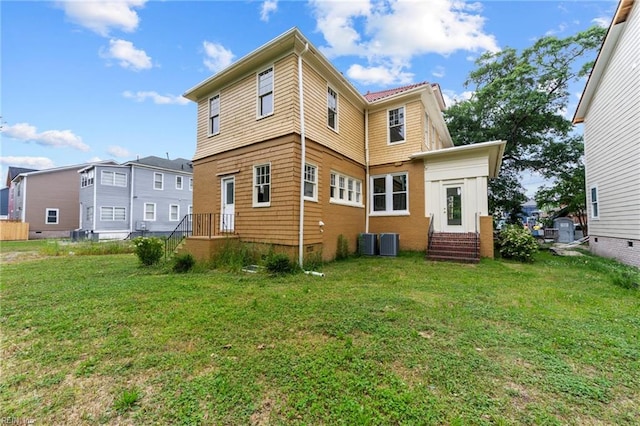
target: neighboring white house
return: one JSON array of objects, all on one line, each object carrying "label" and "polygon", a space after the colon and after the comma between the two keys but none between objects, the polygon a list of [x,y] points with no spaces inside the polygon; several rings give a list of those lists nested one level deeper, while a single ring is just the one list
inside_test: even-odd
[{"label": "neighboring white house", "polygon": [[640,5],[638,0],[620,0],[573,119],[573,124],[584,123],[586,178],[590,248],[593,253],[617,259],[622,262],[640,267]]}]

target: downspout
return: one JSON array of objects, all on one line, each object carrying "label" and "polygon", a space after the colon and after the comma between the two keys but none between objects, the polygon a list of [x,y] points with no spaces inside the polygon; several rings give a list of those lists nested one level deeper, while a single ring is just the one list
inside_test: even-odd
[{"label": "downspout", "polygon": [[299,242],[298,259],[300,267],[303,268],[303,253],[304,231],[304,173],[306,161],[305,123],[303,89],[303,78],[302,57],[309,49],[308,43],[305,43],[305,47],[298,57],[299,96],[300,112],[300,126],[301,148],[301,162],[300,185],[300,206],[299,229]]},{"label": "downspout", "polygon": [[91,229],[91,233],[92,233],[96,230],[96,226],[97,218],[99,213],[97,209],[97,181],[98,183],[97,172],[98,171],[97,167],[94,167],[94,172],[93,195],[93,215]]},{"label": "downspout", "polygon": [[21,208],[20,217],[22,222],[26,222],[26,212],[27,190],[27,176],[23,177],[22,199],[22,204]]},{"label": "downspout", "polygon": [[365,184],[362,189],[367,188],[363,198],[365,202],[365,233],[369,233],[369,182],[370,173],[369,168],[369,146],[368,113],[368,109],[365,109],[365,173]]},{"label": "downspout", "polygon": [[135,171],[135,167],[132,165],[130,165],[131,169],[131,174],[130,183],[131,187],[130,192],[130,218],[129,233],[131,234],[134,230],[134,195],[134,187]]}]

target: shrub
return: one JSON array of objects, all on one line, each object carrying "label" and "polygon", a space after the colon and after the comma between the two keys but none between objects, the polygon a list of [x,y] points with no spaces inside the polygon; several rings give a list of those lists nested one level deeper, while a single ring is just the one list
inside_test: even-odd
[{"label": "shrub", "polygon": [[317,271],[323,267],[322,251],[318,251],[313,253],[307,254],[304,259],[304,264],[303,266],[305,270]]},{"label": "shrub", "polygon": [[183,253],[185,254],[180,254],[176,256],[174,260],[173,271],[178,273],[182,273],[190,271],[192,269],[196,262],[193,256],[189,253]]},{"label": "shrub", "polygon": [[347,259],[349,256],[349,247],[347,238],[342,234],[341,233],[338,237],[337,241],[336,260],[340,260]]},{"label": "shrub", "polygon": [[154,237],[139,237],[134,239],[133,238],[134,247],[134,251],[143,265],[150,266],[159,262],[164,253],[164,243],[162,239]]},{"label": "shrub", "polygon": [[538,244],[536,240],[529,231],[518,225],[509,225],[500,232],[499,239],[499,250],[502,258],[518,260],[524,262],[532,262],[534,254],[538,251]]},{"label": "shrub", "polygon": [[265,267],[269,273],[275,275],[279,275],[291,273],[296,270],[296,266],[285,253],[272,253],[268,255],[265,261]]}]

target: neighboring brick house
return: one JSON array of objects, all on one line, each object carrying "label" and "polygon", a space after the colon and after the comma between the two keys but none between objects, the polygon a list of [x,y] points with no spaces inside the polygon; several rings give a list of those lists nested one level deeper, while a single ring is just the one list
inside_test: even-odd
[{"label": "neighboring brick house", "polygon": [[[430,226],[435,233],[480,234],[481,256],[493,256],[492,223],[488,210],[487,191],[488,179],[497,176],[505,143],[501,141],[454,147],[442,114],[445,104],[438,85],[424,82],[362,96],[295,27],[184,93],[185,97],[197,103],[197,144],[194,159],[194,220],[202,215],[229,219],[213,224],[214,230],[232,231],[243,241],[276,245],[297,256],[300,263],[307,254],[321,252],[324,260],[335,257],[338,236],[346,237],[351,251],[355,251],[362,233],[398,233],[400,249],[427,250]],[[215,248],[215,236],[203,234],[194,227],[194,235],[187,240],[186,248],[200,258],[207,258]]]},{"label": "neighboring brick house", "polygon": [[640,267],[640,50],[638,46],[640,39],[640,4],[633,0],[621,0],[606,35],[574,116],[573,124],[584,123],[584,134],[589,243],[590,250],[597,255],[615,258],[628,264]]},{"label": "neighboring brick house", "polygon": [[94,164],[80,170],[76,176],[80,189],[80,210],[82,214],[78,231],[80,236],[101,239],[121,239],[133,235],[161,236],[170,234],[187,214],[191,213],[193,180],[191,160],[179,158],[172,160],[151,156],[120,164]]},{"label": "neighboring brick house", "polygon": [[89,163],[41,170],[18,172],[11,180],[9,199],[9,219],[18,220],[29,223],[29,239],[50,238],[62,238],[69,237],[71,231],[77,228],[79,223],[79,196],[80,184],[78,178],[78,170],[86,168]]}]

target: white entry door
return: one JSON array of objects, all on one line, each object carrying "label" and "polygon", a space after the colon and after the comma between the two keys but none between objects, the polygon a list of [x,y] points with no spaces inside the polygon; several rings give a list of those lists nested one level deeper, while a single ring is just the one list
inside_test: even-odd
[{"label": "white entry door", "polygon": [[462,184],[447,184],[443,186],[443,193],[444,201],[442,212],[442,218],[443,230],[446,232],[464,232],[463,199],[463,188]]},{"label": "white entry door", "polygon": [[234,232],[235,204],[235,177],[228,177],[226,178],[222,178],[221,182],[222,192],[222,209],[220,223],[220,232]]}]

